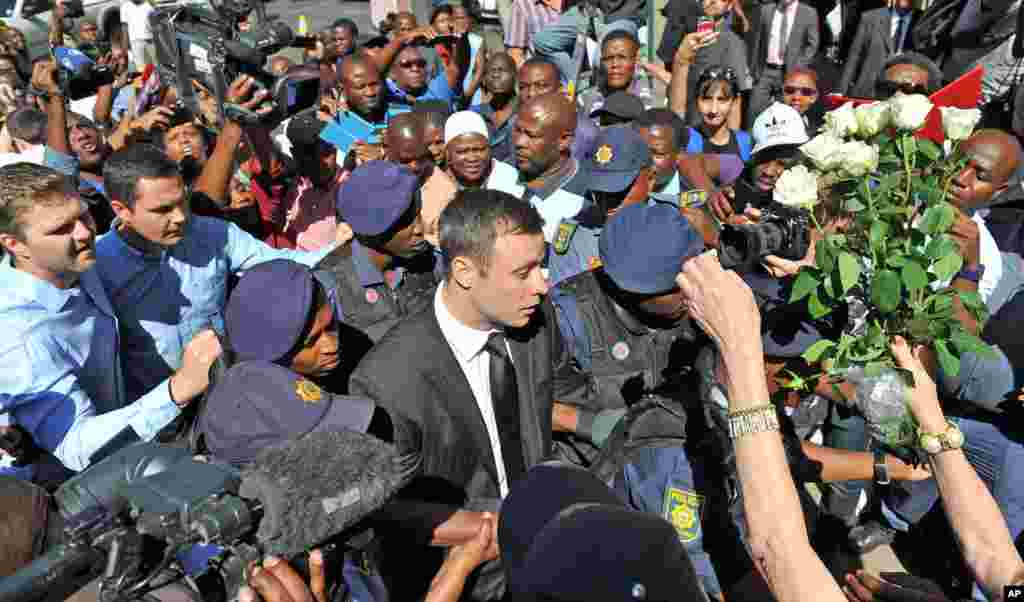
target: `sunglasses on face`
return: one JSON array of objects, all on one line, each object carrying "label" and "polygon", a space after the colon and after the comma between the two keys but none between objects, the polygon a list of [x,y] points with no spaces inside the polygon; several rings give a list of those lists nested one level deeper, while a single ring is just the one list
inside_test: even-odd
[{"label": "sunglasses on face", "polygon": [[427,64],[426,60],[422,59],[417,59],[413,60],[405,61],[399,63],[399,67],[403,69],[411,69],[416,68],[421,69],[425,69]]},{"label": "sunglasses on face", "polygon": [[927,95],[927,90],[926,86],[919,84],[915,84],[908,82],[896,82],[884,80],[878,85],[880,94],[886,97],[890,97],[894,95],[898,92],[908,95],[916,94]]},{"label": "sunglasses on face", "polygon": [[808,87],[792,86],[784,86],[783,89],[784,94],[789,95],[799,95],[807,97],[812,97],[817,95],[818,93],[817,89]]}]

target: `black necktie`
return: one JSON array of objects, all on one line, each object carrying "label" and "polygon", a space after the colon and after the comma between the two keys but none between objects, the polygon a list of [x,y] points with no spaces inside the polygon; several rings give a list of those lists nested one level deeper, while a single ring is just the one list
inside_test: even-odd
[{"label": "black necktie", "polygon": [[901,44],[903,37],[905,25],[904,19],[902,15],[897,15],[897,28],[893,40],[893,50],[894,54],[900,54],[902,51]]},{"label": "black necktie", "polygon": [[508,352],[504,334],[494,333],[489,337],[486,348],[490,355],[490,374],[491,396],[507,478],[510,483],[522,477],[526,470],[522,447],[518,393],[515,369]]}]

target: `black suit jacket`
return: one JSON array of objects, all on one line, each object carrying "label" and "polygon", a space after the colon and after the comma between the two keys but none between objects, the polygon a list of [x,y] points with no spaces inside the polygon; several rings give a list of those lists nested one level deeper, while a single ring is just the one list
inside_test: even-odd
[{"label": "black suit jacket", "polygon": [[[401,497],[434,503],[481,510],[498,508],[500,497],[496,466],[486,429],[469,383],[442,332],[432,306],[394,327],[365,357],[351,376],[350,387],[354,395],[367,395],[391,412],[398,413],[419,425],[423,438],[422,475],[413,481]],[[516,371],[521,415],[522,448],[528,468],[550,458],[552,451],[552,429],[551,414],[553,401],[582,401],[590,391],[589,380],[575,368],[562,340],[550,302],[545,302],[527,327],[506,331]],[[428,524],[411,525],[395,538],[405,543],[394,572],[399,579],[390,584],[404,591],[391,592],[392,599],[402,600],[422,597],[439,565],[439,558],[425,559],[425,550],[409,549],[410,534],[425,544],[433,527],[448,517],[433,515]],[[477,599],[495,599],[503,593],[499,567],[493,562],[483,567],[472,596]],[[423,567],[423,574],[414,576],[411,572]],[[391,571],[383,565],[386,578]],[[385,551],[385,565],[390,554]]]},{"label": "black suit jacket", "polygon": [[[790,26],[790,34],[784,52],[784,67],[787,69],[799,66],[813,66],[820,44],[820,35],[819,18],[816,10],[803,2],[799,3],[794,21]],[[772,23],[776,9],[776,3],[761,5],[755,23],[756,33],[752,51],[751,70],[755,80],[759,79],[767,63],[767,55]]]},{"label": "black suit jacket", "polygon": [[[891,18],[892,14],[888,7],[867,12],[862,17],[844,67],[837,89],[847,95],[862,98],[875,98],[875,83],[881,75],[881,71],[885,63],[894,53],[891,31],[892,23]],[[920,11],[912,11],[908,32],[904,39],[904,51],[914,49],[911,32],[920,15]]]}]

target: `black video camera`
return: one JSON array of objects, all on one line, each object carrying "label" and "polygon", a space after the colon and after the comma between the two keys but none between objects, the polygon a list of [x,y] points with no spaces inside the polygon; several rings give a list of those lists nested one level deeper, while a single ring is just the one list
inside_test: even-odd
[{"label": "black video camera", "polygon": [[776,203],[762,210],[761,220],[757,224],[725,225],[721,231],[719,249],[719,257],[723,268],[744,272],[751,271],[766,255],[773,255],[787,259],[798,260],[806,256],[810,246],[810,215],[808,210],[788,207]]},{"label": "black video camera", "polygon": [[[286,47],[309,45],[306,38],[297,39],[287,25],[277,22],[268,22],[262,2],[246,0],[226,0],[221,3],[195,2],[157,9],[149,18],[153,33],[157,66],[163,82],[177,84],[179,98],[194,112],[199,113],[191,83],[195,81],[213,93],[217,99],[221,122],[227,116],[245,123],[260,120],[254,111],[225,105],[225,97],[229,84],[240,75],[250,75],[255,81],[254,92],[261,89],[270,90],[271,113],[261,118],[272,122],[282,120],[316,104],[319,94],[319,79],[305,75],[285,75],[278,79],[262,69],[268,57]],[[244,32],[238,28],[238,22],[253,12],[257,13],[259,26]]]},{"label": "black video camera", "polygon": [[54,59],[58,67],[57,73],[59,86],[67,98],[75,100],[95,95],[99,87],[112,83],[115,78],[113,73],[109,67],[97,63],[88,55],[77,49],[60,46],[52,49]]}]

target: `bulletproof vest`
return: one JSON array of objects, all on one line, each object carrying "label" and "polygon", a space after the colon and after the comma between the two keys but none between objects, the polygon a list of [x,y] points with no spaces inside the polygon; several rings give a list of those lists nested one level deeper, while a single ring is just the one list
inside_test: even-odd
[{"label": "bulletproof vest", "polygon": [[324,287],[338,311],[341,332],[339,336],[345,349],[345,363],[353,362],[353,367],[371,347],[402,319],[419,312],[428,307],[432,302],[437,283],[434,271],[434,258],[432,253],[424,253],[403,264],[406,271],[397,289],[382,285],[367,288],[362,285],[353,265],[351,246],[347,245],[334,251],[319,262],[314,269],[315,276]]},{"label": "bulletproof vest", "polygon": [[593,270],[573,277],[560,284],[560,293],[570,296],[569,307],[575,302],[575,316],[568,317],[581,325],[580,333],[584,333],[587,340],[577,343],[577,359],[592,376],[601,393],[598,399],[621,399],[624,405],[632,405],[646,393],[655,392],[668,398],[679,399],[687,388],[690,360],[696,354],[695,333],[688,320],[670,329],[653,329],[643,324],[618,304],[602,289],[599,278],[605,278],[601,270]]}]

